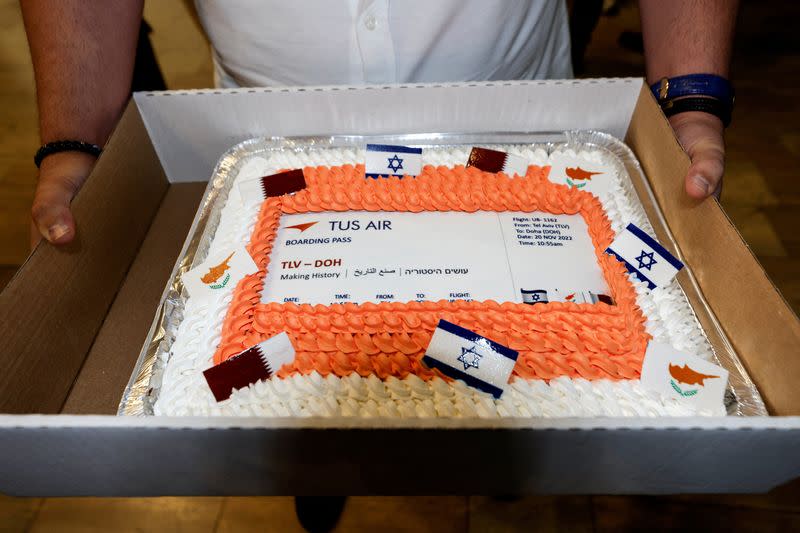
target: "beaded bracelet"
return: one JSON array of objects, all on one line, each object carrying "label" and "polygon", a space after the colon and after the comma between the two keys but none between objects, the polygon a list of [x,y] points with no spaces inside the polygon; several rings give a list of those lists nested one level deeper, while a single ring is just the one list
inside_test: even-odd
[{"label": "beaded bracelet", "polygon": [[38,149],[34,157],[34,162],[37,168],[39,168],[43,159],[48,156],[56,153],[68,151],[74,151],[86,153],[98,157],[102,152],[102,148],[98,145],[80,141],[68,140],[62,140],[44,144]]}]

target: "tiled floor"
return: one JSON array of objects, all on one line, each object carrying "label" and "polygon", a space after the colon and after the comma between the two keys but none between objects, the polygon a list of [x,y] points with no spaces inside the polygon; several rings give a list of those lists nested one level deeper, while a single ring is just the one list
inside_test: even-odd
[{"label": "tiled floor", "polygon": [[[800,485],[796,483],[763,496],[684,496],[664,497],[642,496],[550,496],[528,497],[507,501],[484,497],[350,497],[336,531],[369,532],[375,531],[452,532],[617,531],[626,530],[746,531],[761,532],[778,531],[800,531]],[[25,499],[0,496],[0,531],[17,532],[141,532],[182,531],[218,533],[254,531],[302,532],[295,518],[292,497],[256,497],[73,498]]]},{"label": "tiled floor", "polygon": [[[800,193],[795,185],[800,158],[800,130],[797,97],[800,87],[800,43],[787,20],[797,20],[800,10],[794,3],[774,1],[744,3],[733,70],[737,81],[737,113],[728,134],[729,155],[722,205],[794,309],[800,309]],[[532,497],[509,501],[478,497],[355,497],[348,500],[339,531],[614,531],[622,529],[712,529],[746,531],[800,531],[800,480],[766,495],[744,496],[604,497]],[[0,531],[298,531],[291,498],[227,498],[31,499],[0,496]],[[0,288],[4,285],[27,254],[28,211],[36,177],[30,157],[37,144],[35,104],[31,71],[17,0],[0,0],[0,183]],[[185,8],[185,0],[149,0],[145,13],[154,30],[152,38],[170,88],[204,87],[212,83],[207,45]],[[619,48],[617,37],[621,31],[638,29],[636,9],[628,7],[616,18],[603,18],[587,55],[587,75],[640,75],[643,63],[640,54]]]}]

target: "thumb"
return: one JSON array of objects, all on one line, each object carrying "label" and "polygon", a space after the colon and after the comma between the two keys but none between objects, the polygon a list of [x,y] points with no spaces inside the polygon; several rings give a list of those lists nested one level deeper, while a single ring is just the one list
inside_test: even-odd
[{"label": "thumb", "polygon": [[690,198],[703,199],[713,195],[718,196],[721,188],[725,158],[725,148],[723,134],[724,128],[721,120],[713,115],[702,112],[684,112],[672,116],[669,120],[680,143],[690,158],[691,164],[685,177],[685,189]]},{"label": "thumb", "polygon": [[64,244],[70,242],[75,234],[75,223],[69,208],[70,203],[78,188],[74,181],[60,176],[54,176],[47,179],[41,179],[37,189],[31,211],[34,223],[40,235],[53,244]]},{"label": "thumb", "polygon": [[66,152],[52,155],[44,160],[40,169],[40,176],[31,210],[33,222],[40,235],[53,244],[65,244],[72,241],[76,232],[75,222],[70,209],[70,203],[88,175],[94,162],[94,157],[87,154]]},{"label": "thumb", "polygon": [[721,189],[724,166],[724,151],[714,142],[707,142],[700,141],[694,147],[690,154],[691,164],[687,173],[685,186],[688,194],[693,198],[702,199],[712,195],[718,196]]}]

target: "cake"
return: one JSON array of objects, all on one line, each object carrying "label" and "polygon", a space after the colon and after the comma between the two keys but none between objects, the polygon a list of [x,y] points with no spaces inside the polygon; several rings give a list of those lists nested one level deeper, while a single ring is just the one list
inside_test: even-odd
[{"label": "cake", "polygon": [[[207,253],[214,255],[244,242],[259,271],[243,279],[233,290],[202,301],[187,299],[179,329],[164,362],[163,380],[153,412],[164,415],[420,417],[518,417],[681,416],[724,413],[698,411],[686,404],[643,389],[638,380],[647,343],[652,339],[711,360],[712,350],[676,281],[652,290],[627,273],[623,265],[604,250],[629,221],[652,232],[641,205],[628,185],[624,168],[605,150],[561,150],[549,155],[541,148],[509,145],[494,148],[523,157],[531,164],[523,177],[465,167],[470,147],[428,148],[423,151],[423,170],[416,178],[365,178],[363,149],[322,148],[254,154],[240,165],[233,185],[288,169],[302,168],[307,188],[295,193],[248,204],[230,193]],[[334,212],[464,213],[533,213],[582,217],[611,300],[580,303],[559,300],[530,306],[523,301],[459,298],[431,300],[321,302],[263,301],[276,267],[273,248],[284,216]],[[498,399],[425,366],[422,357],[440,318],[452,322],[520,352],[507,391]],[[234,391],[229,399],[217,403],[202,375],[204,370],[282,332],[288,333],[297,355],[271,378]],[[550,158],[559,154],[595,161],[615,170],[611,191],[598,197],[548,180]]]}]

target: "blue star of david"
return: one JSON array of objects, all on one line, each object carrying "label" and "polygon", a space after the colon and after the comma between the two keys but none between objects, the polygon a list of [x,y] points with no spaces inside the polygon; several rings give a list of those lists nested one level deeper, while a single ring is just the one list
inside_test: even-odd
[{"label": "blue star of david", "polygon": [[635,258],[638,262],[638,268],[644,268],[650,270],[653,265],[657,263],[656,259],[654,257],[654,252],[646,253],[643,249],[641,254]]},{"label": "blue star of david", "polygon": [[388,168],[394,172],[397,172],[398,170],[403,169],[402,162],[403,164],[403,159],[399,158],[396,153],[392,158],[388,158]]},{"label": "blue star of david", "polygon": [[539,293],[534,293],[532,296],[532,300],[535,301],[539,301],[541,297]]},{"label": "blue star of david", "polygon": [[475,351],[475,346],[471,346],[473,347],[467,348],[461,347],[462,354],[456,359],[463,363],[465,371],[472,367],[479,369],[479,363],[482,356]]}]

